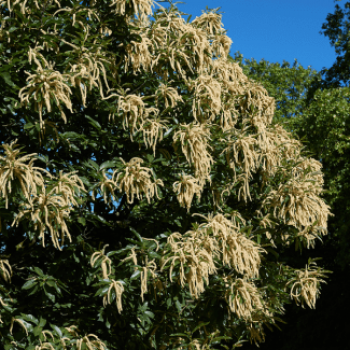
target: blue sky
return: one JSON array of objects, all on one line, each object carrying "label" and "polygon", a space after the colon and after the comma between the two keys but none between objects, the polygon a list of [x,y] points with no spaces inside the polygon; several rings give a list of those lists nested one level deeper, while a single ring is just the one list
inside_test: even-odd
[{"label": "blue sky", "polygon": [[228,35],[233,41],[231,48],[232,57],[237,50],[247,59],[255,58],[258,62],[263,58],[268,61],[282,63],[284,59],[293,65],[295,57],[305,69],[309,66],[319,72],[323,67],[330,68],[336,59],[335,49],[331,46],[328,38],[320,34],[322,24],[326,22],[327,13],[334,13],[336,3],[343,8],[346,1],[334,2],[334,0],[188,0],[183,4],[176,5],[181,11],[192,15],[192,21],[196,16],[200,16],[205,7],[214,8],[220,7],[223,13],[223,23]]}]

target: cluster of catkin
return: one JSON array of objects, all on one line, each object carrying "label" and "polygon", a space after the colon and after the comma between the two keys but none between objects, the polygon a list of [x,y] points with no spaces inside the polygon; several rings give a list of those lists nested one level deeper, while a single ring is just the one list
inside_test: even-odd
[{"label": "cluster of catkin", "polygon": [[[110,117],[128,132],[132,141],[136,133],[142,133],[145,147],[156,151],[165,131],[170,129],[167,121],[161,117],[164,110],[175,110],[185,103],[181,94],[184,89],[190,95],[190,120],[179,123],[172,135],[174,148],[185,170],[172,185],[180,205],[190,211],[194,196],[199,200],[207,183],[211,184],[211,173],[217,160],[213,157],[212,128],[219,127],[226,137],[219,141],[233,175],[228,184],[214,200],[216,208],[223,196],[230,196],[235,185],[239,201],[252,200],[250,183],[254,175],[259,171],[262,185],[267,185],[278,172],[285,180],[276,188],[271,190],[264,199],[261,208],[271,209],[274,218],[297,229],[312,247],[316,238],[325,233],[330,209],[320,197],[323,183],[320,163],[301,156],[301,142],[295,140],[279,125],[271,125],[275,109],[275,101],[264,88],[246,77],[239,65],[228,58],[232,42],[223,28],[220,15],[214,12],[204,13],[188,24],[177,11],[161,11],[155,14],[152,22],[146,17],[152,14],[153,0],[112,0],[110,6],[115,15],[126,15],[127,6],[131,5],[137,16],[130,16],[127,21],[133,25],[132,33],[140,35],[140,40],[120,46],[124,56],[119,66],[99,48],[89,50],[70,43],[61,38],[62,44],[69,46],[75,59],[62,71],[55,68],[55,64],[46,60],[45,51],[50,50],[47,41],[28,50],[28,58],[34,69],[27,73],[27,85],[20,89],[18,97],[21,105],[28,106],[32,104],[38,112],[40,127],[44,130],[46,121],[54,111],[53,104],[57,107],[63,120],[68,123],[62,105],[73,113],[71,96],[75,88],[81,95],[82,105],[86,106],[89,91],[96,88],[103,100],[110,99],[116,107]],[[245,278],[227,279],[227,299],[230,310],[249,322],[255,310],[265,310],[260,293],[254,283],[247,280],[259,277],[260,255],[266,251],[242,233],[236,219],[229,220],[222,214],[199,215],[206,221],[195,229],[182,234],[175,232],[168,237],[167,257],[160,265],[160,271],[169,268],[169,278],[178,282],[183,288],[187,286],[193,298],[198,298],[210,282],[210,275],[216,274],[221,265],[228,267]],[[15,142],[2,145],[6,153],[0,157],[0,195],[5,198],[7,209],[11,196],[13,179],[18,179],[24,199],[12,226],[27,217],[32,221],[44,244],[44,234],[48,229],[54,246],[59,249],[65,236],[71,239],[66,223],[79,191],[85,191],[84,185],[76,173],[62,174],[54,179],[46,170],[33,166],[33,154],[20,157]],[[105,201],[110,203],[116,189],[125,194],[128,203],[145,198],[148,203],[159,196],[159,186],[164,187],[163,180],[155,178],[152,169],[141,166],[143,159],[135,157],[127,162],[121,158],[123,166],[114,172],[110,179],[104,171],[99,185]],[[134,73],[145,72],[157,75],[159,83],[153,96],[147,96],[146,92],[132,92],[119,86],[110,88],[106,71],[109,67],[116,78],[119,67]],[[290,294],[298,301],[302,296],[310,307],[314,307],[319,272],[305,270],[298,273]],[[104,305],[111,303],[111,293],[115,293],[118,312],[122,311],[121,297],[124,290],[122,282],[113,280],[103,301]],[[144,261],[141,277],[141,298],[147,292],[148,274],[155,276],[158,264],[154,261]],[[111,275],[111,261],[104,253],[104,249],[91,256],[91,265],[95,266],[99,258],[103,279]],[[102,346],[96,336],[89,335],[77,341],[77,348]],[[10,11],[19,5],[22,13],[30,16],[26,0],[3,0]],[[59,11],[72,12],[72,22],[82,26],[86,40],[89,35],[89,27],[76,17],[80,14],[68,7]],[[10,280],[11,270],[7,260],[0,260],[0,271],[2,278]],[[91,1],[89,16],[100,22],[100,15],[95,9],[96,1]],[[182,91],[169,77],[174,72],[183,83]],[[276,225],[265,216],[261,220],[261,226],[267,228]],[[109,28],[100,28],[100,35],[114,35]],[[52,31],[44,34],[60,37],[55,25]],[[6,37],[6,26],[1,25],[0,37]],[[130,259],[137,260],[136,252],[131,250]],[[145,102],[151,97],[154,103],[150,106]],[[59,0],[50,1],[60,8]],[[56,46],[56,55],[60,55],[60,47]]]}]

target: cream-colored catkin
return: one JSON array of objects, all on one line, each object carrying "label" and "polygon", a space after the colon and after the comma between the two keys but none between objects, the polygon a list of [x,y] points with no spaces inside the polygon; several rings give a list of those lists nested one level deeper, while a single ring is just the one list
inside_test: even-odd
[{"label": "cream-colored catkin", "polygon": [[12,273],[12,269],[10,264],[8,260],[9,259],[0,259],[0,276],[7,282],[11,282]]},{"label": "cream-colored catkin", "polygon": [[195,178],[191,175],[185,175],[183,172],[180,176],[180,181],[178,181],[173,184],[173,189],[176,194],[177,192],[177,198],[179,203],[181,207],[187,208],[188,213],[190,210],[194,195],[196,194],[199,202],[201,197],[202,188],[199,183],[199,180]]},{"label": "cream-colored catkin", "polygon": [[74,171],[69,173],[64,173],[61,169],[57,178],[56,179],[58,184],[52,189],[52,193],[58,194],[62,194],[68,203],[69,202],[73,206],[78,206],[78,202],[76,200],[76,192],[82,191],[83,192],[87,192],[81,178],[77,175],[78,171]]},{"label": "cream-colored catkin", "polygon": [[[52,190],[47,194],[40,194],[36,197],[29,199],[28,203],[22,203],[20,210],[13,222],[11,226],[16,225],[17,226],[22,219],[30,217],[31,221],[35,222],[34,229],[39,231],[39,236],[42,240],[43,247],[45,247],[45,233],[47,229],[49,230],[52,242],[55,248],[61,250],[61,247],[64,243],[64,238],[66,235],[71,243],[71,236],[65,221],[69,218],[69,213],[73,209],[69,207],[70,204],[63,195],[54,195]],[[59,233],[59,226],[61,230],[61,236]],[[59,242],[58,238],[61,238],[61,243]]]},{"label": "cream-colored catkin", "polygon": [[[168,244],[174,255],[165,260],[161,267],[161,271],[170,260],[171,264],[169,271],[169,277],[172,282],[172,274],[176,262],[180,261],[179,282],[183,288],[187,282],[191,296],[197,299],[201,293],[205,292],[205,283],[209,285],[209,275],[216,273],[216,268],[213,259],[213,255],[205,249],[201,241],[201,233],[196,231],[190,231],[185,234],[184,239],[180,233],[174,233],[168,237]],[[185,267],[189,267],[189,272],[185,273]]]},{"label": "cream-colored catkin", "polygon": [[101,264],[102,274],[103,279],[107,279],[110,277],[108,277],[112,272],[111,263],[112,263],[110,258],[109,257],[105,255],[105,250],[109,245],[107,244],[105,245],[104,245],[101,251],[95,252],[92,255],[90,259],[90,263],[91,267],[95,267],[95,265],[98,259],[102,258]]},{"label": "cream-colored catkin", "polygon": [[45,342],[46,340],[46,335],[49,335],[54,341],[54,337],[53,335],[50,331],[46,330],[44,330],[40,333],[43,335]]},{"label": "cream-colored catkin", "polygon": [[201,217],[207,221],[198,227],[211,231],[218,245],[221,257],[222,264],[232,267],[239,273],[251,278],[259,276],[259,269],[261,262],[260,254],[267,252],[256,243],[239,232],[237,226],[231,221],[227,219],[224,215],[220,214],[215,215],[211,214],[207,217],[201,214],[193,214]]},{"label": "cream-colored catkin", "polygon": [[206,180],[211,182],[210,175],[211,167],[214,161],[209,151],[211,148],[207,141],[210,140],[210,131],[208,125],[198,124],[194,124],[181,124],[180,129],[173,134],[174,146],[180,142],[182,151],[188,163],[194,166],[196,178],[200,179],[200,184],[203,185]]},{"label": "cream-colored catkin", "polygon": [[[222,153],[225,153],[226,158],[229,165],[233,170],[236,177],[236,167],[239,167],[247,179],[250,180],[252,176],[252,172],[256,171],[257,156],[256,147],[256,140],[253,136],[248,134],[249,127],[244,128],[246,129],[241,130],[237,130],[233,131],[232,135],[232,139],[228,139],[226,142],[227,146]],[[236,178],[233,179],[236,181]]]},{"label": "cream-colored catkin", "polygon": [[[7,306],[9,305],[5,303],[2,297],[0,297],[0,306],[5,307],[3,306]],[[1,319],[1,314],[0,316],[0,323],[4,323],[3,322]]]},{"label": "cream-colored catkin", "polygon": [[27,201],[20,203],[19,212],[11,225],[18,224],[25,217],[29,217],[35,223],[35,230],[39,230],[44,245],[44,234],[46,229],[49,229],[53,243],[56,248],[60,249],[58,227],[61,226],[61,232],[62,246],[65,234],[71,240],[65,221],[68,217],[73,205],[77,205],[76,199],[76,190],[86,191],[80,178],[75,174],[76,172],[66,174],[60,173],[57,186],[51,188],[50,192],[46,194],[46,181],[41,173],[44,173],[51,180],[56,180],[47,170],[33,166],[35,159],[33,154],[26,155],[18,158],[19,151],[16,139],[9,144],[2,145],[5,151],[5,156],[0,156],[0,194],[4,195],[6,202],[4,207],[8,208],[9,196],[12,190],[11,182],[16,178],[19,180],[23,194]]},{"label": "cream-colored catkin", "polygon": [[165,123],[166,122],[161,121],[160,118],[154,117],[156,118],[148,118],[144,120],[140,127],[140,131],[143,133],[143,137],[146,148],[152,148],[155,157],[155,153],[157,144],[163,140],[164,132],[164,130],[168,130],[168,128]]},{"label": "cream-colored catkin", "polygon": [[[43,55],[39,52],[38,48],[34,49],[30,48],[28,54],[30,64],[33,60],[37,67],[34,74],[24,72],[28,75],[27,82],[28,80],[28,85],[19,90],[19,94],[20,104],[27,106],[33,100],[35,105],[39,112],[40,127],[44,126],[43,125],[42,113],[44,105],[49,113],[52,111],[51,101],[52,96],[56,104],[61,113],[61,116],[65,123],[67,123],[66,116],[61,107],[61,102],[65,104],[72,114],[72,104],[70,98],[72,92],[70,88],[67,84],[69,78],[67,74],[61,74],[61,72],[54,70],[54,62],[47,62]],[[36,102],[40,95],[41,97],[41,102]]]},{"label": "cream-colored catkin", "polygon": [[226,58],[230,52],[230,48],[233,42],[232,41],[228,36],[223,33],[215,37],[213,41],[212,48],[213,52],[217,58],[221,57]]},{"label": "cream-colored catkin", "polygon": [[[30,14],[30,7],[28,6],[26,6],[28,2],[28,0],[4,0],[0,1],[0,6],[6,3],[7,4],[7,8],[11,14],[12,10],[13,11],[15,6],[18,5],[20,6],[20,10],[22,14]],[[50,0],[48,1],[51,5],[54,2],[56,5],[60,7],[61,6],[58,0]],[[39,5],[37,0],[35,0],[34,3],[35,6],[37,10],[40,10],[41,9]]]},{"label": "cream-colored catkin", "polygon": [[123,310],[122,305],[122,295],[124,291],[124,289],[123,285],[121,281],[116,281],[112,279],[108,290],[106,295],[103,298],[103,305],[105,308],[107,304],[111,304],[111,293],[113,289],[115,294],[116,300],[116,304],[119,315]]},{"label": "cream-colored catkin", "polygon": [[136,95],[128,95],[126,96],[120,96],[118,103],[118,110],[123,110],[123,125],[124,129],[129,129],[131,133],[131,137],[134,132],[139,130],[140,124],[144,121],[145,105],[141,97]]},{"label": "cream-colored catkin", "polygon": [[141,298],[143,302],[144,300],[144,294],[148,292],[148,277],[149,273],[152,277],[154,281],[155,277],[156,279],[156,275],[155,271],[157,270],[157,266],[154,259],[148,263],[146,258],[146,265],[142,267],[142,269],[140,274],[141,286]]},{"label": "cream-colored catkin", "polygon": [[[182,102],[183,103],[184,102],[181,96],[175,88],[167,85],[167,84],[160,83],[160,84],[156,92],[156,96],[155,99],[157,106],[159,105],[160,101],[164,100],[165,108],[169,107],[174,108],[178,103]],[[167,83],[170,84],[171,82]],[[170,105],[169,103],[170,100]]]},{"label": "cream-colored catkin", "polygon": [[[220,113],[221,109],[221,84],[217,81],[212,76],[202,73],[204,74],[199,75],[195,80],[188,83],[189,89],[194,91],[194,96],[193,103],[192,107],[193,115],[196,121],[201,121],[202,117],[204,117],[205,122],[214,121],[216,116]],[[201,111],[204,111],[204,116],[201,115]]]},{"label": "cream-colored catkin", "polygon": [[17,319],[13,317],[11,321],[11,323],[9,331],[12,336],[13,325],[14,327],[14,322],[17,322],[25,332],[28,337],[28,331],[25,325],[21,319]]},{"label": "cream-colored catkin", "polygon": [[127,164],[123,159],[121,159],[125,167],[123,171],[116,170],[113,174],[113,180],[118,189],[122,192],[126,193],[128,203],[133,203],[135,197],[140,200],[143,192],[149,204],[151,199],[155,196],[159,199],[158,190],[158,186],[164,186],[162,179],[157,179],[152,183],[151,178],[152,170],[145,167],[141,167],[143,160],[134,156]]},{"label": "cream-colored catkin", "polygon": [[8,209],[9,197],[12,191],[12,187],[11,182],[16,178],[19,182],[24,196],[28,199],[33,195],[36,195],[38,191],[43,191],[45,182],[42,173],[50,177],[52,177],[47,170],[37,167],[33,167],[35,153],[19,157],[20,149],[16,139],[9,144],[4,144],[0,146],[5,150],[4,156],[0,156],[0,195],[5,198],[5,208]]},{"label": "cream-colored catkin", "polygon": [[[102,171],[101,174],[102,174],[102,178],[99,183],[100,190],[103,195],[103,199],[104,201],[107,205],[111,205],[113,199],[114,200],[115,200],[114,191],[116,188],[114,181],[108,177],[106,171]],[[92,199],[95,200],[96,193],[96,189],[92,191]]]},{"label": "cream-colored catkin", "polygon": [[305,265],[305,270],[296,270],[295,272],[296,276],[293,280],[286,283],[285,290],[287,290],[287,286],[292,283],[293,284],[290,290],[290,295],[295,301],[298,306],[300,302],[304,309],[304,302],[311,308],[316,309],[316,300],[320,292],[318,287],[320,283],[327,283],[320,277],[326,277],[320,268],[316,268],[316,264],[317,263],[313,262],[309,265]]},{"label": "cream-colored catkin", "polygon": [[312,240],[316,238],[315,236],[308,234],[309,229],[313,226],[315,222],[318,222],[316,229],[318,230],[320,234],[324,234],[328,218],[331,215],[329,206],[318,196],[319,190],[316,180],[310,179],[300,176],[300,177],[292,179],[284,183],[280,184],[277,190],[272,190],[266,198],[263,204],[267,204],[274,209],[274,216],[283,220],[286,224],[291,225],[299,229],[301,235],[303,235],[307,240],[309,245]]},{"label": "cream-colored catkin", "polygon": [[77,334],[76,336],[80,338],[76,340],[76,349],[79,350],[85,349],[94,350],[105,350],[106,346],[96,335],[92,334],[85,335],[84,337],[79,337],[81,336]]},{"label": "cream-colored catkin", "polygon": [[119,15],[124,15],[126,10],[127,5],[130,3],[135,13],[148,15],[152,15],[152,8],[154,1],[152,0],[133,0],[129,1],[125,0],[112,0],[111,4],[108,6],[113,7],[114,12]]},{"label": "cream-colored catkin", "polygon": [[[131,248],[130,251],[130,255],[124,259],[120,261],[123,262],[124,262],[128,260],[132,260],[134,265],[138,265],[137,254],[136,256],[135,248]],[[135,271],[137,270],[137,267],[134,267]]]},{"label": "cream-colored catkin", "polygon": [[[239,273],[244,275],[248,278],[259,277],[259,268],[261,263],[260,254],[267,252],[257,244],[244,236],[238,232],[238,227],[231,221],[227,219],[221,214],[205,216],[201,214],[193,214],[204,218],[207,222],[199,225],[198,229],[189,231],[182,235],[176,232],[172,234],[168,237],[168,246],[172,254],[162,263],[161,270],[163,270],[168,262],[171,262],[169,270],[169,277],[172,282],[172,275],[176,263],[179,262],[179,282],[184,288],[186,283],[192,296],[196,298],[205,291],[205,284],[209,285],[209,276],[216,273],[218,267],[221,265],[232,267]],[[185,274],[185,267],[189,268],[189,272]]]},{"label": "cream-colored catkin", "polygon": [[227,292],[226,297],[228,300],[229,306],[232,312],[236,313],[238,317],[248,321],[252,320],[252,313],[257,310],[263,310],[263,305],[261,300],[261,296],[256,286],[252,282],[248,282],[241,278],[238,278],[231,284],[229,292]]},{"label": "cream-colored catkin", "polygon": [[195,18],[195,20],[193,20],[192,24],[201,28],[206,31],[209,35],[213,35],[217,33],[221,33],[223,24],[222,23],[222,16],[219,14],[211,12],[207,13],[204,13],[200,16]]},{"label": "cream-colored catkin", "polygon": [[[108,91],[110,90],[109,85],[107,80],[105,64],[110,66],[111,62],[101,57],[101,53],[98,51],[95,53],[84,52],[77,61],[73,65],[72,63],[69,71],[70,75],[69,78],[70,82],[74,87],[79,88],[81,94],[83,107],[86,107],[87,92],[92,90],[93,86],[94,87],[98,88],[102,99],[104,98],[104,95],[102,81],[103,80],[106,86]],[[74,51],[80,50],[80,48],[76,48],[73,46]],[[82,51],[87,51],[87,49],[83,47]],[[62,41],[71,46],[71,44],[62,40]]]},{"label": "cream-colored catkin", "polygon": [[152,59],[152,55],[150,51],[152,47],[152,41],[143,33],[141,33],[141,38],[142,38],[141,42],[131,41],[125,48],[127,54],[125,57],[125,72],[129,71],[129,67],[131,67],[134,73],[141,72],[141,68],[147,71],[152,71],[152,66],[153,64]]},{"label": "cream-colored catkin", "polygon": [[[73,172],[65,174],[60,170],[59,176],[55,179],[51,175],[52,180],[57,180],[56,186],[50,186],[50,191],[46,194],[46,182],[40,194],[32,193],[31,197],[27,198],[27,202],[22,202],[20,206],[19,212],[15,218],[11,226],[18,225],[21,220],[26,218],[35,223],[34,229],[39,231],[39,239],[40,237],[45,248],[45,231],[49,230],[54,247],[60,250],[64,243],[65,235],[71,242],[71,237],[66,222],[69,217],[70,211],[72,211],[74,206],[78,205],[76,198],[76,191],[86,191],[83,183],[79,177]],[[59,227],[61,231],[59,235]],[[60,237],[61,242],[58,241]]]}]

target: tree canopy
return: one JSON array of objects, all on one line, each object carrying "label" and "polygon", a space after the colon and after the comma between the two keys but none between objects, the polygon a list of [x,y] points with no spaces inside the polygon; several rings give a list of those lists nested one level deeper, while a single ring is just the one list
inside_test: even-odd
[{"label": "tree canopy", "polygon": [[285,305],[291,301],[314,308],[326,271],[316,265],[315,259],[305,260],[302,266],[288,266],[295,253],[290,248],[294,245],[297,250],[314,247],[316,240],[327,234],[327,222],[331,212],[322,198],[323,178],[320,161],[310,157],[300,142],[274,120],[276,102],[258,82],[247,77],[238,63],[228,57],[231,41],[223,28],[221,15],[215,10],[208,10],[192,21],[185,21],[175,6],[155,8],[152,0],[75,1],[1,1],[0,54],[0,75],[4,88],[0,92],[1,129],[0,174],[0,215],[1,221],[0,290],[1,342],[5,349],[200,349],[234,347],[249,339],[257,344],[264,340],[264,327],[278,326]]}]

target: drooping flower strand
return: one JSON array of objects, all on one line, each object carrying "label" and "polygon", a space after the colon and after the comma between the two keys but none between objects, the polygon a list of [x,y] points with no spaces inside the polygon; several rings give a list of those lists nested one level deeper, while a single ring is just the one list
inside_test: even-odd
[{"label": "drooping flower strand", "polygon": [[211,183],[210,176],[211,167],[214,161],[208,149],[212,149],[208,143],[210,136],[209,125],[199,124],[181,124],[179,129],[173,136],[174,144],[175,148],[177,143],[180,143],[182,151],[188,163],[194,166],[196,179],[198,178],[202,187],[207,179]]},{"label": "drooping flower strand", "polygon": [[116,281],[112,279],[108,290],[106,295],[103,298],[103,306],[105,307],[109,304],[111,304],[111,293],[114,292],[115,294],[116,303],[117,309],[120,315],[123,309],[122,306],[122,295],[124,291],[124,287],[122,282],[120,281]]},{"label": "drooping flower strand", "polygon": [[30,196],[35,196],[40,191],[44,190],[45,181],[41,173],[43,173],[49,177],[52,177],[48,171],[39,167],[32,167],[36,159],[32,157],[36,155],[36,153],[26,155],[19,157],[21,153],[16,139],[9,144],[4,144],[0,146],[5,150],[4,155],[0,156],[0,195],[6,199],[5,208],[8,209],[9,197],[12,191],[12,183],[15,179],[19,181],[23,195],[29,200]]},{"label": "drooping flower strand", "polygon": [[221,33],[222,31],[222,17],[220,14],[213,12],[207,12],[209,13],[204,13],[200,16],[195,18],[195,20],[193,20],[192,25],[198,26],[199,27],[206,31],[210,35],[214,35],[217,33]]},{"label": "drooping flower strand", "polygon": [[135,14],[143,15],[142,14],[148,15],[152,15],[152,12],[153,0],[133,0],[129,1],[125,0],[112,0],[111,4],[108,6],[113,7],[113,10],[116,14],[123,15],[126,13],[126,8],[129,3],[131,4]]},{"label": "drooping flower strand", "polygon": [[311,262],[310,264],[305,266],[305,270],[295,270],[296,277],[291,281],[286,284],[285,289],[286,291],[289,284],[293,283],[290,292],[291,298],[293,298],[297,304],[301,303],[301,305],[304,309],[304,301],[311,308],[316,308],[316,300],[320,292],[318,287],[320,283],[327,283],[320,277],[327,277],[320,267],[316,268],[316,262]]},{"label": "drooping flower strand", "polygon": [[239,278],[232,282],[229,288],[226,293],[226,296],[231,312],[235,313],[238,317],[248,321],[252,320],[252,313],[257,310],[263,310],[262,298],[257,288],[254,283],[245,281],[244,279]]},{"label": "drooping flower strand", "polygon": [[152,148],[154,156],[155,156],[156,147],[158,143],[159,142],[163,140],[164,130],[168,131],[168,128],[166,124],[157,117],[153,117],[155,118],[148,118],[144,120],[140,127],[140,131],[143,133],[143,137],[146,148]]},{"label": "drooping flower strand", "polygon": [[[169,273],[170,280],[173,281],[172,277],[174,269],[178,270],[179,282],[183,287],[187,284],[191,295],[196,299],[205,289],[205,283],[209,285],[209,275],[215,274],[218,268],[224,265],[235,269],[238,273],[243,275],[247,278],[259,277],[259,268],[261,263],[260,254],[267,252],[254,242],[240,233],[235,225],[221,214],[205,216],[198,214],[194,214],[205,219],[207,222],[199,225],[196,229],[188,231],[183,235],[177,232],[171,234],[168,238],[168,247],[170,254],[162,263],[161,270],[165,269],[168,262],[170,262]],[[186,273],[185,267],[189,267],[190,271]]]},{"label": "drooping flower strand", "polygon": [[102,275],[103,279],[108,279],[108,277],[112,272],[111,263],[111,259],[107,256],[105,254],[105,250],[109,245],[110,244],[105,244],[107,245],[104,245],[101,251],[95,252],[92,255],[90,261],[91,267],[95,267],[96,262],[101,258],[102,259],[100,263],[100,264],[102,271]]},{"label": "drooping flower strand", "polygon": [[7,282],[11,282],[12,273],[12,269],[10,264],[9,263],[8,259],[0,259],[0,276]]},{"label": "drooping flower strand", "polygon": [[181,207],[187,208],[188,213],[189,212],[194,195],[196,194],[199,202],[201,196],[202,188],[199,183],[199,180],[190,175],[185,175],[183,172],[180,177],[180,181],[175,182],[173,185],[173,189],[176,194],[177,192],[177,198]]},{"label": "drooping flower strand", "polygon": [[[70,98],[72,92],[70,88],[67,84],[69,78],[66,74],[62,74],[58,71],[54,70],[54,63],[50,62],[47,62],[43,55],[41,54],[35,49],[29,48],[29,64],[33,60],[37,67],[34,73],[25,72],[28,76],[27,80],[29,83],[19,91],[19,97],[21,105],[25,104],[27,106],[33,98],[35,107],[39,112],[40,127],[43,126],[42,112],[44,103],[47,109],[47,113],[52,111],[51,101],[52,97],[61,113],[61,116],[65,123],[67,123],[66,116],[61,107],[61,102],[65,104],[72,114],[72,104]],[[39,97],[42,99],[38,102]]]},{"label": "drooping flower strand", "polygon": [[154,195],[160,200],[158,193],[158,186],[164,186],[162,179],[157,179],[152,183],[151,178],[152,170],[145,167],[141,167],[143,160],[136,157],[132,158],[127,164],[122,158],[121,160],[125,166],[122,171],[116,170],[113,174],[112,178],[120,192],[124,192],[126,194],[128,203],[133,203],[135,197],[140,200],[143,192],[149,204]]},{"label": "drooping flower strand", "polygon": [[[80,178],[74,172],[66,174],[60,171],[58,179],[53,178],[43,188],[41,193],[33,195],[27,199],[27,201],[20,204],[19,212],[15,218],[11,226],[18,226],[21,220],[28,219],[34,223],[34,230],[39,231],[39,236],[42,240],[43,247],[45,247],[45,232],[49,231],[54,247],[60,250],[64,243],[65,235],[71,242],[71,236],[67,226],[67,222],[70,213],[78,203],[76,200],[76,190],[86,191]],[[58,241],[61,237],[61,243]],[[58,233],[60,229],[61,234]]]}]

